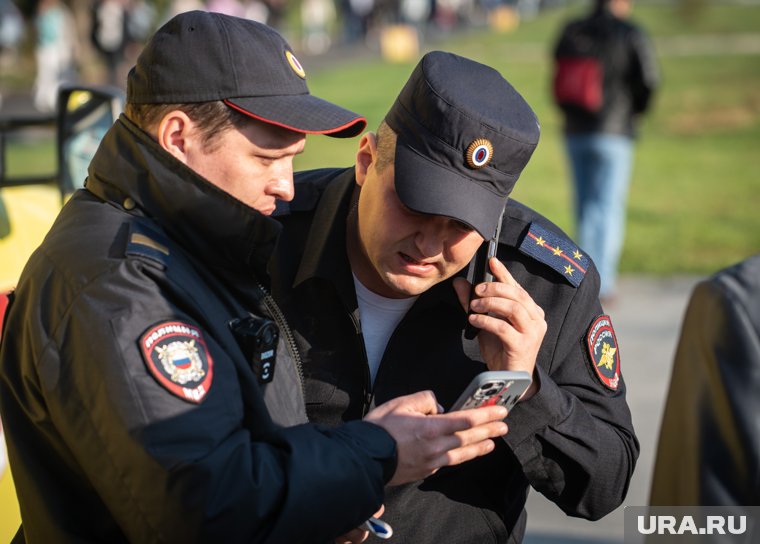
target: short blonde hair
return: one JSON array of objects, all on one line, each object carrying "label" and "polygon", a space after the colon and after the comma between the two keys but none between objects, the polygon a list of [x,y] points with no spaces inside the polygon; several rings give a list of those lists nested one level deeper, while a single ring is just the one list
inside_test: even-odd
[{"label": "short blonde hair", "polygon": [[397,135],[384,120],[378,127],[376,138],[377,146],[377,159],[375,163],[375,167],[376,171],[380,172],[388,166],[394,163]]}]

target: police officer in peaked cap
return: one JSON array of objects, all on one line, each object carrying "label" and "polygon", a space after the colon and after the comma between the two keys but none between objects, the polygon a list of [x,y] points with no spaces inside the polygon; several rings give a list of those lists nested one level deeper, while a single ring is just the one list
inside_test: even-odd
[{"label": "police officer in peaked cap", "polygon": [[[423,56],[376,132],[362,135],[353,168],[327,169],[296,173],[296,198],[280,208],[283,237],[272,265],[274,294],[293,327],[305,378],[306,410],[311,421],[332,425],[360,419],[377,405],[419,389],[430,389],[447,411],[474,377],[485,370],[521,370],[532,377],[532,384],[506,418],[509,430],[488,455],[388,491],[384,517],[400,542],[433,543],[519,542],[526,526],[525,502],[529,486],[542,493],[570,515],[596,520],[619,506],[625,497],[639,450],[626,400],[617,340],[611,319],[599,304],[599,275],[586,253],[546,217],[509,197],[538,143],[541,127],[526,100],[495,69],[451,53],[435,51]],[[490,239],[496,255],[486,262]],[[493,276],[486,280],[478,264]]]}]

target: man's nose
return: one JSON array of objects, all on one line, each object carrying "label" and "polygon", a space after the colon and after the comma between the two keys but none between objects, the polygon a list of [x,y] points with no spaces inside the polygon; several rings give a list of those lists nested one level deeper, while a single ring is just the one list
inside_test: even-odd
[{"label": "man's nose", "polygon": [[276,198],[285,201],[291,201],[294,197],[293,169],[291,164],[290,167],[281,169],[268,185],[267,192]]},{"label": "man's nose", "polygon": [[447,234],[447,221],[445,217],[430,216],[422,219],[419,226],[415,241],[417,247],[423,257],[431,257],[436,256],[442,253],[444,248]]}]

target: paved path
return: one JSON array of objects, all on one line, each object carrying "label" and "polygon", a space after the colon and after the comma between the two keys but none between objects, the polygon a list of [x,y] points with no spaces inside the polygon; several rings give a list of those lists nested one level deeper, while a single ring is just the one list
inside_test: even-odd
[{"label": "paved path", "polygon": [[583,543],[618,544],[623,542],[623,507],[647,505],[657,438],[668,385],[674,352],[688,298],[699,277],[652,278],[636,277],[623,277],[620,283],[620,297],[615,306],[607,309],[612,318],[620,345],[622,370],[628,389],[628,399],[635,427],[641,446],[641,453],[625,504],[601,520],[594,523],[566,516],[559,508],[532,490],[528,502],[528,530],[525,544],[579,544]]}]

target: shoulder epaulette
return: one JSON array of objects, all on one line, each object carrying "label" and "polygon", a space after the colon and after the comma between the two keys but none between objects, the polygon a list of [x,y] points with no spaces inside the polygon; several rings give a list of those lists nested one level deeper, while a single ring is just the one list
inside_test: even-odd
[{"label": "shoulder epaulette", "polygon": [[143,224],[132,222],[130,228],[125,255],[129,256],[145,258],[166,268],[169,264],[170,252],[167,241],[164,235]]},{"label": "shoulder epaulette", "polygon": [[536,222],[532,222],[519,247],[521,252],[532,257],[549,266],[560,274],[576,288],[580,285],[590,264],[589,258],[580,251],[578,247],[565,237],[548,230]]}]

